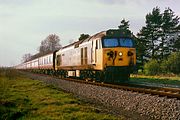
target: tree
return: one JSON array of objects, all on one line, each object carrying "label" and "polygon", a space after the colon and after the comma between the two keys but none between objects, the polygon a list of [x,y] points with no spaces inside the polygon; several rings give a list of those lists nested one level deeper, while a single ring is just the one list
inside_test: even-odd
[{"label": "tree", "polygon": [[90,35],[88,34],[81,34],[79,38],[79,42],[80,40],[84,40],[90,37]]},{"label": "tree", "polygon": [[173,46],[174,50],[172,51],[180,52],[180,24],[179,24],[176,29],[177,29],[177,36],[176,34],[177,37],[176,38]]},{"label": "tree", "polygon": [[129,21],[126,21],[124,18],[122,21],[121,19],[121,24],[117,27],[120,29],[125,30],[129,30],[129,25],[130,27]]},{"label": "tree", "polygon": [[[144,55],[145,56],[149,58],[155,59],[159,59],[160,60],[167,56],[175,50],[178,50],[174,48],[174,47],[178,45],[178,41],[177,43],[178,38],[177,35],[179,30],[178,26],[179,22],[179,17],[174,15],[174,13],[170,8],[166,9],[165,10],[163,13],[160,13],[160,8],[156,7],[154,7],[152,13],[146,14],[146,26],[142,28],[138,34],[137,35],[140,43],[142,43],[144,49],[141,50],[145,50]],[[142,52],[143,54],[143,51]]]},{"label": "tree", "polygon": [[165,58],[163,57],[167,58],[167,56],[171,54],[175,50],[174,46],[178,38],[177,36],[179,29],[180,31],[179,24],[179,17],[175,15],[173,11],[169,8],[166,8],[162,14],[162,25],[161,27],[162,31],[162,35],[160,39],[160,49],[159,47],[160,55],[161,59]]},{"label": "tree", "polygon": [[127,22],[124,18],[122,21],[121,19],[121,23],[118,27],[119,30],[126,31],[126,33],[131,34],[133,34],[129,28],[130,25],[128,20]]},{"label": "tree", "polygon": [[173,44],[174,51],[180,52],[180,37],[179,35],[175,41],[174,46]]},{"label": "tree", "polygon": [[59,36],[58,36],[55,34],[50,34],[49,36],[44,39],[46,40],[41,41],[41,44],[39,48],[39,53],[44,54],[48,52],[54,52],[56,50],[60,49],[62,47],[59,42],[60,42],[60,40]]},{"label": "tree", "polygon": [[26,62],[30,60],[32,56],[30,53],[26,53],[28,54],[24,54],[22,58],[22,62]]},{"label": "tree", "polygon": [[152,13],[147,14],[146,17],[146,26],[142,28],[138,34],[137,35],[142,44],[144,49],[141,50],[145,50],[144,53],[145,53],[144,56],[150,58],[154,59],[157,58],[158,52],[157,54],[158,46],[158,39],[161,34],[162,33],[160,28],[162,21],[162,15],[160,13],[160,9],[157,7],[153,9]]}]

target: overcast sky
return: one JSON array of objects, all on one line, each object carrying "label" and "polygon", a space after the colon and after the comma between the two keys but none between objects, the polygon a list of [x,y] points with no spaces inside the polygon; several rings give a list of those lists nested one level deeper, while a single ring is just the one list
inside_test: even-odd
[{"label": "overcast sky", "polygon": [[75,40],[79,37],[81,33],[87,33],[92,35],[98,32],[106,30],[112,28],[117,28],[123,18],[130,21],[130,29],[136,34],[141,28],[145,23],[145,15],[150,12],[151,12],[154,7],[159,6],[163,12],[165,8],[170,7],[174,11],[176,15],[180,16],[180,0],[0,0],[0,66],[10,66],[15,65],[20,63],[22,58],[23,54],[29,53],[34,54],[38,52],[37,49],[40,45],[40,42],[44,39],[50,34],[56,34],[60,37],[62,45],[67,45],[71,39]]}]

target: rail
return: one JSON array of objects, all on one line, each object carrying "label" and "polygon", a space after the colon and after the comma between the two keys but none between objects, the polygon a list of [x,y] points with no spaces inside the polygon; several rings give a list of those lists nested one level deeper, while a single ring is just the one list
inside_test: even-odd
[{"label": "rail", "polygon": [[141,93],[155,95],[157,95],[161,97],[174,98],[176,98],[180,100],[180,89],[176,88],[159,87],[148,86],[142,85],[129,84],[125,83],[127,84],[122,83],[121,85],[117,85],[111,84],[103,83],[92,81],[87,81],[69,78],[63,78],[63,80],[73,81],[76,82],[81,83],[94,85],[98,86],[107,87],[115,89],[119,89],[129,91]]}]

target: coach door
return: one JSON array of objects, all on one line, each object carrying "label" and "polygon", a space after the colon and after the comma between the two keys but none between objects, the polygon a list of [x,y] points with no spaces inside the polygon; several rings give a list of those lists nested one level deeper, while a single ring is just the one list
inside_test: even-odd
[{"label": "coach door", "polygon": [[60,66],[62,62],[62,58],[61,55],[57,55],[57,66],[59,67]]}]

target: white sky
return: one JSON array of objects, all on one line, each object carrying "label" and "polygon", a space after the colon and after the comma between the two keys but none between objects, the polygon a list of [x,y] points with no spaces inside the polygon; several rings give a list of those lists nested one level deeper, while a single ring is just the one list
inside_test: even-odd
[{"label": "white sky", "polygon": [[71,39],[75,40],[79,37],[81,33],[86,33],[92,35],[98,32],[113,28],[117,28],[123,18],[130,21],[130,29],[136,34],[141,28],[145,23],[145,15],[150,12],[151,12],[154,7],[158,6],[161,8],[161,12],[163,12],[165,8],[170,7],[174,11],[176,15],[180,16],[180,0],[0,0],[0,66],[10,66],[15,65],[20,63],[23,55],[27,53],[34,54],[38,52],[37,49],[40,45],[40,42],[47,37],[50,33],[56,34],[60,37],[62,45],[67,45]]}]

